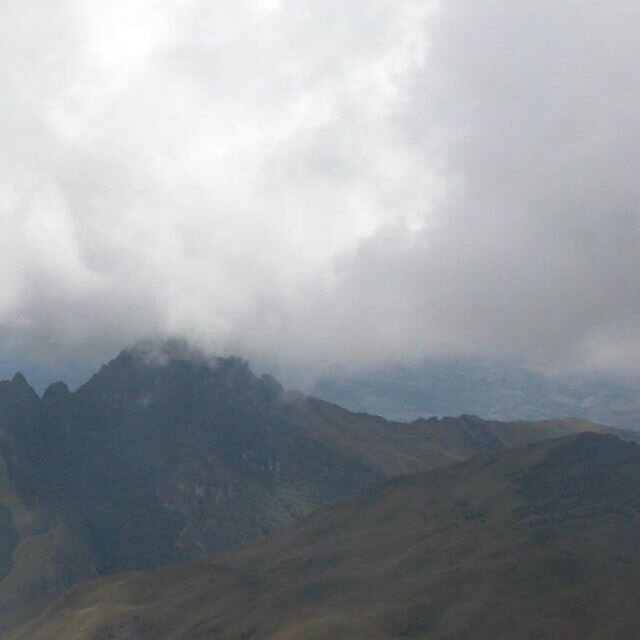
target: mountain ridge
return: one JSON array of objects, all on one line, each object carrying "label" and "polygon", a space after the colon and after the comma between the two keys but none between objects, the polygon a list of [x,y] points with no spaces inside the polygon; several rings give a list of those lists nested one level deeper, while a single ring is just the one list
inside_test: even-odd
[{"label": "mountain ridge", "polygon": [[[0,550],[4,549],[5,565],[11,564],[14,577],[0,575],[0,595],[5,588],[6,602],[21,602],[9,624],[28,616],[54,594],[92,576],[135,570],[148,570],[220,552],[276,531],[324,505],[350,499],[384,478],[442,467],[484,452],[602,427],[581,421],[559,421],[507,423],[483,420],[475,416],[419,420],[405,424],[362,413],[353,413],[333,404],[284,389],[272,376],[255,376],[246,361],[236,358],[211,359],[173,342],[165,347],[125,349],[74,392],[60,381],[49,386],[40,399],[22,376],[0,383],[0,507]],[[57,579],[47,583],[21,552],[36,540],[40,547],[34,557]],[[10,523],[24,520],[24,513],[39,523],[37,527],[15,527]],[[80,550],[75,563],[69,553],[74,546]],[[28,602],[29,587],[40,595]]]},{"label": "mountain ridge", "polygon": [[51,605],[37,621],[8,636],[9,640],[46,640],[53,638],[137,640],[189,640],[208,638],[258,640],[328,640],[338,637],[375,640],[410,638],[437,640],[513,640],[521,638],[565,638],[569,640],[621,640],[637,636],[640,626],[637,611],[640,599],[634,586],[640,578],[640,538],[637,532],[640,489],[640,448],[609,435],[579,434],[511,449],[484,453],[462,463],[381,482],[353,500],[319,510],[285,530],[209,560],[150,573],[113,576],[73,589]]}]

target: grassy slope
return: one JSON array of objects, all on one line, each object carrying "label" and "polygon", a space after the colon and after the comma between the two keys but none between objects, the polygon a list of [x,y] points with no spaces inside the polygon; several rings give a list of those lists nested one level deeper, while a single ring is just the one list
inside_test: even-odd
[{"label": "grassy slope", "polygon": [[[472,417],[417,421],[409,425],[390,422],[375,416],[353,413],[320,400],[283,395],[282,402],[263,400],[272,397],[250,373],[240,369],[249,379],[235,403],[242,407],[257,405],[252,415],[238,414],[247,425],[255,421],[283,422],[289,431],[284,445],[275,451],[291,481],[283,482],[283,474],[277,472],[277,482],[264,482],[259,486],[248,485],[243,471],[236,483],[244,487],[245,505],[237,496],[222,505],[202,504],[196,518],[211,524],[222,537],[225,522],[240,541],[259,536],[262,526],[245,526],[261,519],[255,515],[263,512],[268,529],[275,529],[327,502],[333,502],[353,494],[367,482],[346,484],[347,494],[340,495],[339,471],[349,480],[359,465],[373,477],[423,471],[467,458],[474,453],[596,427],[581,422],[511,423],[486,422]],[[11,483],[9,471],[0,469],[0,598],[0,630],[6,629],[36,614],[53,596],[77,581],[94,575],[97,564],[96,550],[86,532],[82,534],[65,511],[42,496],[26,506]],[[168,563],[157,549],[173,549],[174,539],[169,536],[165,544],[154,543],[161,537],[158,525],[148,514],[175,515],[155,508],[151,500],[132,500],[133,477],[120,472],[119,480],[122,491],[110,502],[99,502],[105,486],[113,487],[113,479],[84,481],[81,486],[89,491],[80,511],[87,525],[110,542],[119,541],[118,554],[151,569]],[[20,421],[13,433],[28,433],[27,427],[39,410],[39,401],[26,382],[3,383],[7,396],[4,404],[14,412],[6,415]],[[157,445],[159,438],[143,437],[138,457],[135,447],[111,443],[113,450],[129,452],[133,471],[144,473],[149,469],[150,441]],[[81,461],[87,457],[81,441],[64,442],[61,471],[67,473],[71,446]],[[300,480],[309,477],[314,468],[339,485],[333,490],[321,477],[311,488],[326,490],[313,496]],[[207,452],[206,428],[200,424],[192,435],[191,451]],[[211,466],[188,463],[185,477],[205,482]],[[21,467],[23,478],[36,477],[28,463],[14,452],[12,465]],[[176,391],[172,378],[161,398],[172,408]],[[122,381],[115,375],[114,397],[132,386],[130,378]],[[104,462],[109,446],[95,446],[96,464]],[[230,395],[225,387],[211,402],[222,407]],[[156,414],[148,416],[149,433],[160,430]],[[52,425],[57,428],[71,420],[64,411]],[[4,450],[14,450],[8,430],[4,431]],[[125,419],[122,432],[139,434],[140,429],[127,429]],[[225,468],[211,476],[219,484]],[[175,449],[170,447],[166,462],[175,458]],[[236,418],[229,426],[230,433],[237,433]],[[71,398],[67,389],[62,394],[63,405]],[[333,459],[343,465],[339,469],[326,463]],[[125,370],[137,381],[140,372]],[[247,447],[261,447],[249,437]],[[196,413],[203,400],[193,400]],[[328,454],[320,459],[317,446]],[[29,452],[29,446],[23,446],[22,458]],[[86,420],[78,421],[83,434]],[[117,468],[107,461],[107,471]],[[87,461],[88,469],[94,469],[94,462]],[[148,375],[156,374],[155,369],[145,370]],[[194,372],[196,383],[202,372]],[[130,562],[126,568],[140,568]],[[142,555],[150,560],[143,564]]]},{"label": "grassy slope", "polygon": [[[392,423],[376,417],[348,412],[334,405],[310,399],[302,405],[287,408],[289,418],[319,441],[388,475],[423,471],[460,461],[480,450],[512,446],[596,427],[589,422],[553,421],[538,423],[511,423],[485,422],[473,417],[420,421],[407,425]],[[0,580],[0,631],[10,628],[36,615],[53,596],[79,579],[85,579],[93,574],[95,564],[85,542],[65,523],[64,518],[46,515],[40,510],[27,508],[6,480],[0,484],[0,509],[4,505],[9,511],[19,533],[19,543],[13,552],[11,572]],[[288,506],[296,495],[279,496],[275,494],[265,508],[277,515],[282,498]],[[308,505],[301,503],[299,510],[302,514],[311,509]]]},{"label": "grassy slope", "polygon": [[151,573],[114,576],[71,590],[52,605],[38,621],[9,636],[10,640],[202,640],[211,638],[245,640],[428,638],[432,640],[552,638],[597,640],[639,637],[640,629],[638,582],[640,578],[640,547],[638,505],[640,498],[640,448],[607,436],[581,435],[510,451],[479,456],[466,463],[415,476],[396,479],[376,487],[356,501],[318,511],[290,529],[208,562]]},{"label": "grassy slope", "polygon": [[[80,577],[88,578],[92,576],[90,555],[83,543],[64,523],[57,519],[47,522],[41,514],[33,511],[24,511],[22,506],[17,506],[17,521],[18,543],[13,551],[10,571],[0,582],[0,632],[31,618],[38,613],[51,597],[67,588]],[[6,506],[7,494],[0,488],[0,503]],[[9,501],[13,502],[14,497],[10,496]]]}]

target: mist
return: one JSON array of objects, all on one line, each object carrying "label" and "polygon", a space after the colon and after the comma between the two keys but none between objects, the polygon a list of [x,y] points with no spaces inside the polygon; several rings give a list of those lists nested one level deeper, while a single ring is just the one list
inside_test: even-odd
[{"label": "mist", "polygon": [[220,2],[139,0],[83,3],[70,0],[24,4],[9,0],[0,7],[0,126],[5,148],[0,164],[0,343],[7,366],[28,363],[48,372],[72,373],[94,365],[136,339],[181,336],[217,355],[237,354],[305,378],[336,366],[371,368],[389,362],[411,363],[429,358],[492,357],[516,360],[540,369],[637,371],[640,360],[640,294],[635,275],[640,271],[640,186],[637,180],[640,96],[635,77],[640,51],[635,32],[640,10],[633,2],[461,1],[268,1]]}]

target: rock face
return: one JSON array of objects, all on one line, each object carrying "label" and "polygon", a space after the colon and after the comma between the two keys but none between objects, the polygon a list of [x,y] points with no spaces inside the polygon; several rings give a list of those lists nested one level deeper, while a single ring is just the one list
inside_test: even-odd
[{"label": "rock face", "polygon": [[232,547],[259,536],[324,504],[344,499],[357,493],[382,474],[357,460],[349,458],[311,437],[281,416],[279,395],[272,382],[256,378],[244,361],[232,358],[208,361],[175,355],[158,365],[141,352],[126,351],[104,367],[71,398],[60,393],[60,402],[47,408],[52,431],[58,431],[54,475],[62,479],[61,491],[72,498],[87,522],[103,570],[144,569]]},{"label": "rock face", "polygon": [[[245,362],[236,358],[206,358],[178,342],[126,349],[73,394],[63,383],[53,384],[40,399],[21,375],[0,384],[0,618],[6,626],[26,616],[62,588],[95,575],[132,570],[148,570],[232,548],[276,530],[322,506],[355,497],[374,482],[393,475],[423,471],[456,462],[470,455],[598,427],[580,422],[509,423],[487,422],[473,416],[415,421],[410,424],[393,423],[375,416],[356,414],[320,400],[286,392],[271,376],[256,377]],[[3,607],[15,617],[2,616]]]}]

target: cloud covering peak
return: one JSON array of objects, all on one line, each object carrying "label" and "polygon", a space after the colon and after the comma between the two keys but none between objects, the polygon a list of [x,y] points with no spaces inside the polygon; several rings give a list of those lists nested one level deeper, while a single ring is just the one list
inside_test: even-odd
[{"label": "cloud covering peak", "polygon": [[386,360],[457,354],[507,355],[542,365],[637,367],[640,339],[639,249],[638,122],[640,95],[635,80],[640,51],[635,32],[640,10],[633,2],[508,2],[381,0],[364,2],[257,0],[209,3],[202,0],[20,3],[9,0],[0,7],[0,93],[4,107],[0,119],[6,152],[0,160],[0,326],[4,350],[55,360],[102,357],[143,336],[184,335],[218,352],[234,352],[304,370],[347,361],[367,365]]}]

